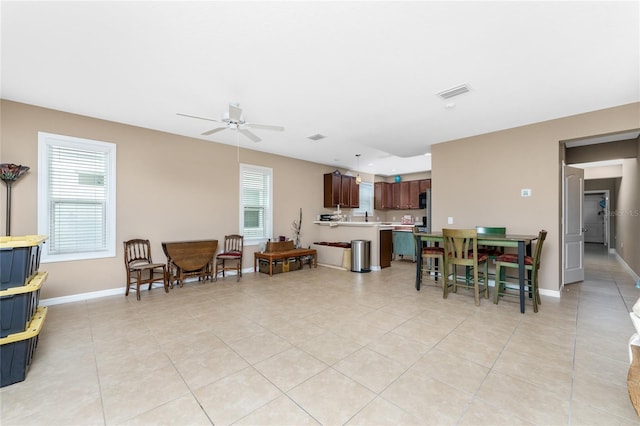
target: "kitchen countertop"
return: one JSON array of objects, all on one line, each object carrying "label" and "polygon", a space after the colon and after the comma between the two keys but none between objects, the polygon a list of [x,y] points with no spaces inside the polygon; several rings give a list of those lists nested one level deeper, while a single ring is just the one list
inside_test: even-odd
[{"label": "kitchen countertop", "polygon": [[399,230],[406,231],[410,232],[414,225],[404,225],[399,222],[363,222],[359,221],[355,222],[343,221],[314,221],[315,224],[323,226],[338,227],[336,226],[357,227],[377,227],[383,230]]}]

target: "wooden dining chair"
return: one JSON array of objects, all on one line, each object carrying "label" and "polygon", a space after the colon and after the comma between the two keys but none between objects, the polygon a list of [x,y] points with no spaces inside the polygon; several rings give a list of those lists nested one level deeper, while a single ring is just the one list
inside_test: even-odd
[{"label": "wooden dining chair", "polygon": [[[496,258],[496,271],[495,276],[496,282],[494,290],[494,303],[497,304],[501,296],[520,296],[519,276],[513,277],[506,276],[506,268],[512,268],[519,269],[518,259],[518,255],[514,253],[507,253]],[[547,230],[541,230],[538,235],[533,256],[525,256],[525,287],[524,291],[528,293],[530,298],[532,299],[534,312],[538,312],[538,307],[541,303],[538,286],[538,273],[540,266],[540,260],[543,244],[547,234]],[[508,277],[518,279],[518,281],[508,281]]]},{"label": "wooden dining chair", "polygon": [[126,269],[127,285],[125,296],[128,296],[131,287],[135,286],[137,293],[137,300],[140,300],[140,286],[144,284],[149,284],[148,290],[151,290],[153,283],[158,282],[162,282],[166,293],[169,291],[168,277],[165,263],[153,263],[151,256],[150,243],[148,239],[133,239],[124,242],[124,260]]},{"label": "wooden dining chair", "polygon": [[[443,297],[447,298],[448,294],[449,282],[449,276],[453,275],[453,281],[451,285],[454,293],[457,292],[458,280],[456,266],[470,267],[473,275],[472,282],[466,281],[466,287],[473,286],[476,307],[480,305],[480,299],[479,295],[481,285],[479,279],[479,267],[483,266],[482,281],[482,289],[485,298],[488,298],[488,255],[478,253],[477,242],[477,231],[474,229],[443,229],[444,251],[444,265],[445,281],[443,285]],[[450,266],[453,266],[453,274],[451,274]]]},{"label": "wooden dining chair", "polygon": [[[478,253],[488,255],[488,259],[490,262],[496,259],[500,255],[504,254],[504,247],[499,247],[483,245],[478,245]],[[506,227],[494,227],[476,226],[476,230],[478,234],[487,235],[506,235]],[[468,282],[470,279],[470,268],[466,268],[466,276]],[[493,273],[489,272],[490,279],[493,275]]]},{"label": "wooden dining chair", "polygon": [[[237,281],[239,281],[242,275],[243,245],[243,235],[235,234],[225,236],[223,251],[216,256],[215,261],[215,270],[213,278],[213,282],[217,281],[218,275],[221,271],[223,278],[225,277],[225,271],[230,270],[236,271]],[[228,261],[231,264],[227,264]]]}]

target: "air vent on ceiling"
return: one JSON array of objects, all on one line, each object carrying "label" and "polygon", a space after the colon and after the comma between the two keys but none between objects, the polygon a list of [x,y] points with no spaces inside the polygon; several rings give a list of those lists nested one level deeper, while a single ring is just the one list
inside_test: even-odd
[{"label": "air vent on ceiling", "polygon": [[444,99],[449,99],[456,96],[469,92],[470,90],[469,86],[466,84],[461,84],[463,85],[456,86],[438,93],[438,96],[442,97]]},{"label": "air vent on ceiling", "polygon": [[321,134],[316,134],[314,135],[308,136],[307,138],[314,141],[318,141],[318,140],[326,138],[327,137]]}]

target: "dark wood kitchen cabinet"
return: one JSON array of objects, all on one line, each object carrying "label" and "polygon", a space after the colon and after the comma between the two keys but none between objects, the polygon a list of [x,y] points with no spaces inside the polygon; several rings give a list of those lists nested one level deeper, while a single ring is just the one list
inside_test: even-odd
[{"label": "dark wood kitchen cabinet", "polygon": [[420,189],[418,180],[408,181],[408,201],[407,206],[408,204],[408,209],[419,209],[419,199]]},{"label": "dark wood kitchen cabinet", "polygon": [[392,183],[384,182],[376,182],[374,188],[374,208],[384,210],[407,210],[420,208],[419,200],[420,194],[425,192],[431,188],[431,179],[416,180]]},{"label": "dark wood kitchen cabinet", "polygon": [[393,230],[380,230],[380,254],[380,267],[383,268],[390,267],[393,255]]},{"label": "dark wood kitchen cabinet", "polygon": [[431,179],[422,179],[418,181],[419,183],[419,192],[422,193],[426,192],[427,190],[431,189]]},{"label": "dark wood kitchen cabinet", "polygon": [[384,210],[393,208],[392,188],[391,185],[393,184],[386,182],[376,182],[374,185],[374,208],[380,210]]},{"label": "dark wood kitchen cabinet", "polygon": [[409,203],[409,181],[404,181],[406,182],[401,182],[392,184],[393,200],[393,209],[408,209]]},{"label": "dark wood kitchen cabinet", "polygon": [[328,208],[337,206],[351,208],[359,208],[359,185],[355,182],[355,177],[341,174],[333,172],[324,175],[324,207]]}]

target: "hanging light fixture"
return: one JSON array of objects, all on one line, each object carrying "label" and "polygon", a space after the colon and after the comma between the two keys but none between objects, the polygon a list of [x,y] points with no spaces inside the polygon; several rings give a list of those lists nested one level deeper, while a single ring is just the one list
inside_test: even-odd
[{"label": "hanging light fixture", "polygon": [[359,173],[359,159],[361,154],[356,154],[357,160],[357,167],[356,184],[358,184],[359,185],[361,183],[362,179]]}]

